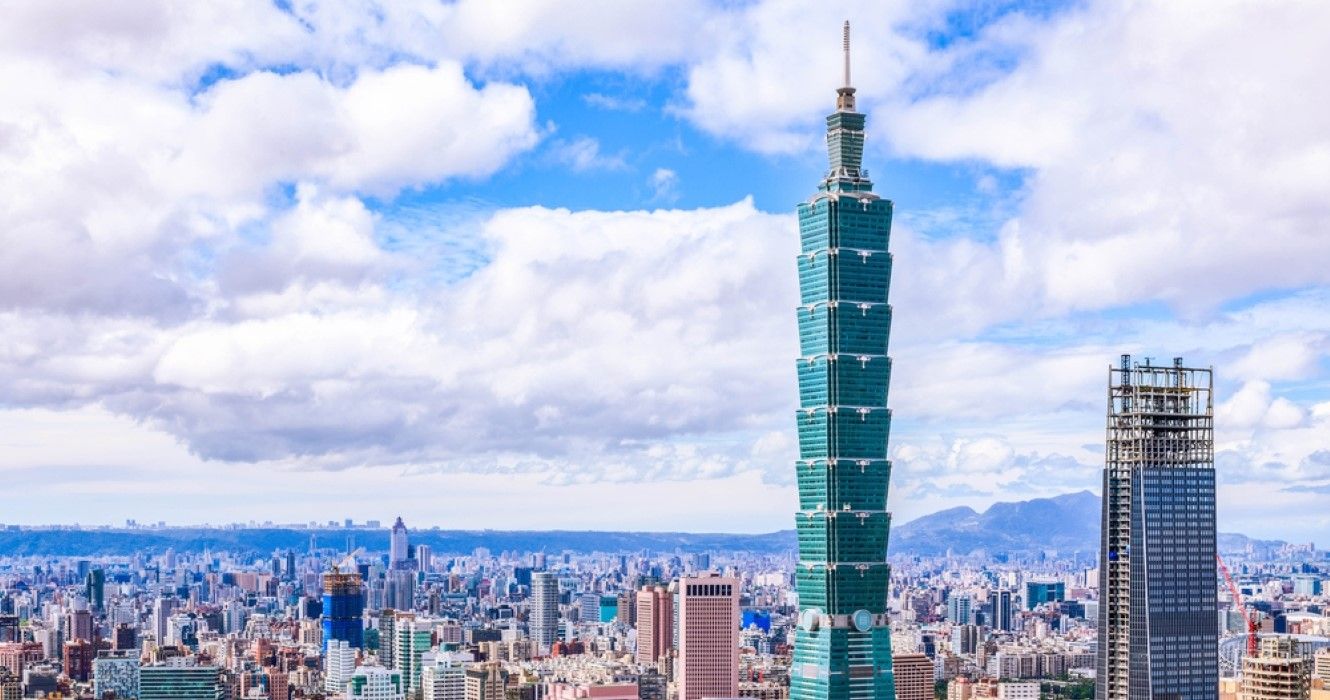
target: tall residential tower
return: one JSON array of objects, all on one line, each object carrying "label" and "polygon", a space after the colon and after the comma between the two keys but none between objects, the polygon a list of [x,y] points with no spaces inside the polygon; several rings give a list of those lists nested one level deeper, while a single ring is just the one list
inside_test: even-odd
[{"label": "tall residential tower", "polygon": [[1107,431],[1102,510],[1096,700],[1167,698],[1171,700],[1213,700],[1218,697],[1218,624],[1212,370],[1185,367],[1179,357],[1168,367],[1134,363],[1124,354],[1119,367],[1109,371]]},{"label": "tall residential tower", "polygon": [[855,110],[855,89],[850,86],[848,21],[844,29],[845,84],[838,89],[837,110],[826,118],[830,169],[812,198],[798,207],[801,247],[798,259],[801,301],[798,313],[801,358],[796,362],[801,403],[797,413],[800,453],[796,468],[800,505],[796,518],[799,546],[799,563],[796,580],[800,613],[791,675],[791,700],[889,700],[895,696],[887,605],[889,570],[886,560],[890,518],[886,509],[890,464],[887,457],[890,414],[886,403],[891,363],[887,353],[892,308],[887,303],[892,260],[888,250],[893,203],[874,194],[867,171],[862,169],[865,115]]}]

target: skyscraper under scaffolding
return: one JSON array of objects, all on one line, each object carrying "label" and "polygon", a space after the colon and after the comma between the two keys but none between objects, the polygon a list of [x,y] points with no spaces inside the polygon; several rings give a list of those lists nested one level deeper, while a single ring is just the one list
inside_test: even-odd
[{"label": "skyscraper under scaffolding", "polygon": [[849,80],[849,23],[844,34],[845,82],[838,91],[837,110],[826,118],[830,167],[816,194],[798,209],[801,249],[798,259],[801,305],[797,311],[800,340],[797,480],[800,500],[796,519],[799,553],[796,581],[800,614],[790,675],[791,700],[889,700],[895,696],[887,602],[890,571],[886,559],[890,517],[886,509],[890,464],[887,458],[890,417],[887,400],[891,362],[887,354],[891,316],[888,295],[892,259],[888,251],[893,203],[873,193],[867,171],[862,168],[865,116],[855,110],[855,91]]},{"label": "skyscraper under scaffolding", "polygon": [[1215,480],[1213,453],[1213,382],[1211,370],[1184,367],[1180,357],[1170,366],[1135,364],[1125,354],[1118,369],[1110,369],[1102,514],[1096,699],[1214,700],[1218,694]]}]

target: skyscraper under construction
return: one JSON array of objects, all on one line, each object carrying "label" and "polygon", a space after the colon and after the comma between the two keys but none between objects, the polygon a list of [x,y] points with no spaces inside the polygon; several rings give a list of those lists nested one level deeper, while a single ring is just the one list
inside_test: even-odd
[{"label": "skyscraper under construction", "polygon": [[1179,357],[1168,367],[1133,363],[1130,356],[1122,355],[1120,366],[1109,370],[1106,454],[1103,482],[1096,700],[1214,700],[1218,695],[1215,479],[1213,445],[1213,382],[1211,369],[1186,368]]},{"label": "skyscraper under construction", "polygon": [[797,465],[799,562],[796,577],[800,617],[790,675],[792,700],[890,700],[895,696],[887,605],[889,573],[886,557],[890,519],[886,507],[890,465],[886,456],[891,413],[886,406],[891,363],[887,354],[891,312],[887,300],[892,260],[888,248],[893,203],[873,193],[867,171],[862,169],[865,115],[855,110],[855,91],[849,80],[849,23],[844,33],[845,81],[838,91],[837,110],[826,118],[830,168],[814,196],[798,209],[801,249],[798,261],[801,300],[798,315],[800,358],[797,364],[800,404],[797,416],[800,454]]}]

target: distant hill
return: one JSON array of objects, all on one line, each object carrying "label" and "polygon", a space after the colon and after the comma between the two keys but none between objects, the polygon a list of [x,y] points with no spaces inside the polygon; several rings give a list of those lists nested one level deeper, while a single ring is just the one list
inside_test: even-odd
[{"label": "distant hill", "polygon": [[[1098,550],[1100,498],[1087,490],[1055,497],[994,504],[981,513],[969,507],[950,508],[894,526],[890,542],[891,555],[937,556],[952,552],[961,556],[981,549],[991,553],[1079,552],[1090,557]],[[135,552],[160,553],[171,547],[179,552],[209,549],[266,553],[283,550],[307,551],[312,536],[318,546],[346,550],[349,540],[371,552],[387,551],[387,530],[262,528],[242,529],[183,528],[155,530],[0,530],[0,555],[63,556],[128,555]],[[493,551],[598,552],[703,552],[744,551],[771,554],[794,550],[797,542],[793,530],[754,535],[714,533],[663,533],[595,531],[414,530],[411,534],[412,543],[429,545],[438,555],[467,554],[481,546]],[[1219,533],[1220,552],[1242,551],[1249,543],[1261,547],[1279,547],[1283,542],[1254,540],[1239,534]]]},{"label": "distant hill", "polygon": [[1068,554],[1074,551],[1093,553],[1098,549],[1100,511],[1100,498],[1088,490],[1049,498],[1042,498],[1025,501],[996,503],[982,513],[967,507],[952,508],[918,518],[893,528],[889,550],[894,554],[941,555],[949,550],[956,554],[967,554],[976,550],[995,552],[1035,552],[1053,550]]}]

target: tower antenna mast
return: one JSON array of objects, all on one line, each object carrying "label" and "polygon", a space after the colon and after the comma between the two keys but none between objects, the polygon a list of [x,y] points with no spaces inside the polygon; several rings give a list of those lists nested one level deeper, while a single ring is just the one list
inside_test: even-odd
[{"label": "tower antenna mast", "polygon": [[846,20],[843,26],[843,48],[844,70],[844,87],[851,87],[851,81],[850,43],[850,22]]}]

